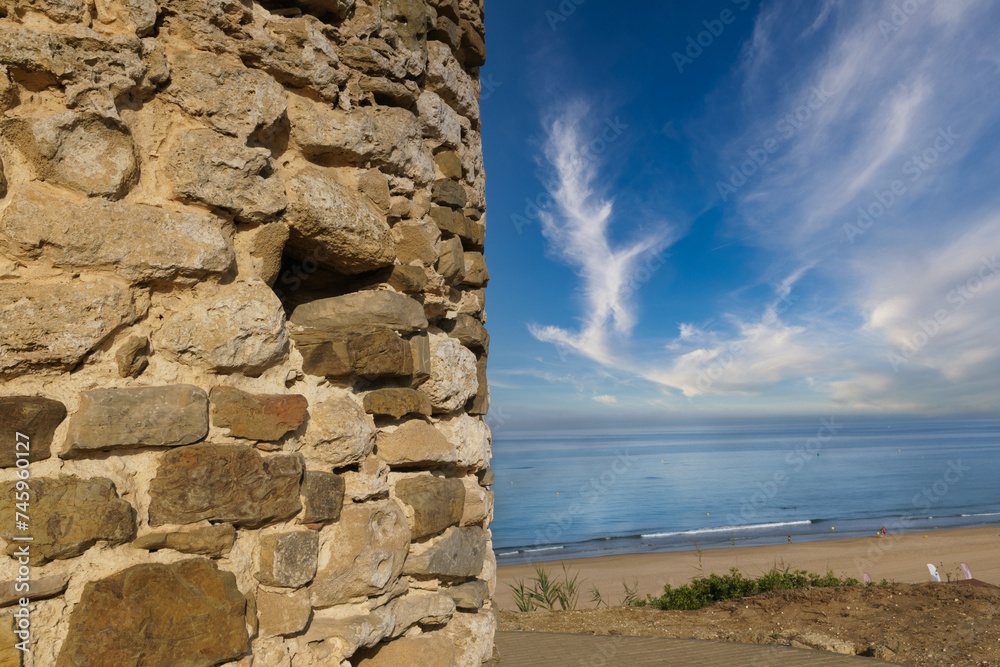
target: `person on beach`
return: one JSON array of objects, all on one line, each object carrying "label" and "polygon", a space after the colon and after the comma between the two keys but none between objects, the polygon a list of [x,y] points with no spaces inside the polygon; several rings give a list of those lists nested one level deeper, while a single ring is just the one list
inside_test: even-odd
[{"label": "person on beach", "polygon": [[788,544],[791,544],[792,542],[791,536],[789,533],[787,536],[788,540]]}]

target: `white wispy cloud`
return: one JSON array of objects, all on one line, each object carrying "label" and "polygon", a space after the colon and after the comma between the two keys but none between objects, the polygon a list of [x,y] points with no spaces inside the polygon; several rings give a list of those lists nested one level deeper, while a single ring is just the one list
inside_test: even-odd
[{"label": "white wispy cloud", "polygon": [[617,396],[605,394],[603,395],[597,395],[593,396],[593,400],[600,403],[607,405],[616,405],[618,402]]}]

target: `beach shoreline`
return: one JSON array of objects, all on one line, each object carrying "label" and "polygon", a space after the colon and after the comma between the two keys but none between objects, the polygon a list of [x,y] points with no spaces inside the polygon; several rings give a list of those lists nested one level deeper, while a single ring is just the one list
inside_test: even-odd
[{"label": "beach shoreline", "polygon": [[623,581],[631,587],[634,583],[640,597],[661,594],[666,583],[678,587],[694,578],[712,573],[723,574],[735,567],[748,576],[755,576],[777,567],[823,573],[831,570],[839,576],[861,579],[864,571],[876,582],[883,579],[903,583],[923,583],[931,581],[927,564],[935,564],[944,580],[962,578],[960,563],[967,563],[976,579],[1000,585],[1000,524],[982,527],[946,529],[890,534],[882,539],[874,536],[819,540],[789,544],[727,547],[698,550],[630,554],[500,565],[497,569],[496,605],[502,610],[516,610],[508,585],[534,576],[536,564],[561,577],[564,564],[571,577],[578,572],[581,585],[579,608],[592,608],[591,593],[596,586],[605,601],[613,605],[619,603],[624,593]]}]

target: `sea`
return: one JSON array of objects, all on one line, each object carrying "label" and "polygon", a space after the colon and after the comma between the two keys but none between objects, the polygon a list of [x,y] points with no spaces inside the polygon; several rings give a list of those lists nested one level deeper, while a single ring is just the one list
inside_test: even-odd
[{"label": "sea", "polygon": [[495,431],[493,449],[495,506],[492,527],[494,547],[501,565],[610,555],[786,543],[873,535],[884,527],[890,533],[1000,524],[1000,419],[870,419],[834,418],[732,422],[653,429],[630,429],[538,431]]}]

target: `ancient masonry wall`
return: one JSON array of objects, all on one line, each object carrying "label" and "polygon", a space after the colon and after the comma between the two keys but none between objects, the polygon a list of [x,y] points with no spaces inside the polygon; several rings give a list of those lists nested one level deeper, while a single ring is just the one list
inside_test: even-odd
[{"label": "ancient masonry wall", "polygon": [[485,59],[482,0],[0,0],[0,545],[0,666],[150,666],[479,665],[493,655],[495,565],[488,526],[492,513],[484,293],[484,176],[480,142],[479,69]]}]

